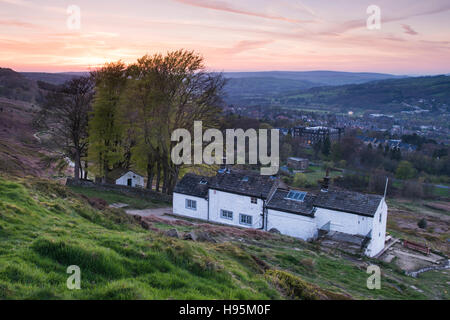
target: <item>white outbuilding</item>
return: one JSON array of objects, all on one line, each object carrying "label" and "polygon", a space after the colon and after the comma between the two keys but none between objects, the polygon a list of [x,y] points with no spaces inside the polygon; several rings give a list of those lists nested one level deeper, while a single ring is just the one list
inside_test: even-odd
[{"label": "white outbuilding", "polygon": [[118,168],[113,170],[108,174],[107,178],[107,182],[111,184],[121,185],[125,186],[134,187],[144,187],[144,177],[133,171],[128,169]]}]

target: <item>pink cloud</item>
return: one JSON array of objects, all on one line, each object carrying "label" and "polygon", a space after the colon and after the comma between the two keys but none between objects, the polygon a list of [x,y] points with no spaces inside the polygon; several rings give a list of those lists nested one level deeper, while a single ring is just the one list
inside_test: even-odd
[{"label": "pink cloud", "polygon": [[42,28],[42,27],[35,24],[24,22],[17,20],[0,20],[0,25],[5,26],[14,27],[31,28],[35,29],[38,28]]},{"label": "pink cloud", "polygon": [[248,40],[244,40],[239,42],[232,47],[231,48],[219,49],[220,52],[226,54],[237,54],[246,51],[254,49],[256,49],[264,47],[265,45],[273,42],[272,40],[252,41]]},{"label": "pink cloud", "polygon": [[404,32],[405,34],[414,35],[418,35],[418,31],[417,33],[411,26],[404,24],[402,24],[403,30],[404,28]]},{"label": "pink cloud", "polygon": [[293,19],[277,15],[271,15],[258,12],[251,11],[237,8],[227,3],[221,1],[199,0],[174,0],[174,1],[188,5],[203,8],[232,13],[250,16],[262,18],[287,22],[294,23],[311,23],[316,21],[310,20],[305,20]]}]

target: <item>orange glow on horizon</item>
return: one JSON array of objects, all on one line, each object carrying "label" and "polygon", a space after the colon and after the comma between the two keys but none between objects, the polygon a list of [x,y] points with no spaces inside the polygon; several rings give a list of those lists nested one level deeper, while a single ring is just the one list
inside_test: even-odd
[{"label": "orange glow on horizon", "polygon": [[130,64],[143,55],[183,48],[201,53],[205,58],[208,69],[216,71],[251,71],[286,70],[295,71],[318,70],[333,70],[363,72],[380,72],[398,74],[438,74],[450,72],[450,3],[444,0],[433,0],[419,4],[412,0],[401,0],[397,2],[378,0],[382,15],[381,30],[368,30],[365,25],[367,17],[365,1],[344,1],[337,3],[319,0],[274,2],[266,0],[232,1],[190,0],[152,1],[133,0],[128,4],[109,1],[107,7],[104,1],[77,0],[80,11],[80,30],[69,28],[67,7],[55,0],[42,0],[38,4],[29,0],[0,0],[0,66],[20,71],[63,72],[92,70],[108,62],[120,60]]}]

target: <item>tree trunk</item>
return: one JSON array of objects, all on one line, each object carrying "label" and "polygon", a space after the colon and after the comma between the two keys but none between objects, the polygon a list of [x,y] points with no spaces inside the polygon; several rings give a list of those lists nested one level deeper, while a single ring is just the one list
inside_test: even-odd
[{"label": "tree trunk", "polygon": [[167,189],[169,181],[168,182],[169,177],[168,172],[167,163],[164,163],[163,166],[163,180],[162,193],[167,193]]},{"label": "tree trunk", "polygon": [[80,176],[80,154],[78,150],[75,151],[74,166],[74,178],[75,180],[79,180]]},{"label": "tree trunk", "polygon": [[104,184],[108,181],[106,180],[109,172],[107,163],[106,162],[105,160],[104,162],[104,166],[103,171],[104,171],[102,179],[102,183]]},{"label": "tree trunk", "polygon": [[82,179],[83,179],[83,176],[84,172],[82,164],[81,158],[80,156],[79,165],[79,178]]},{"label": "tree trunk", "polygon": [[84,179],[87,180],[88,178],[88,171],[87,173],[88,167],[88,162],[87,160],[84,162],[85,166],[84,175]]},{"label": "tree trunk", "polygon": [[178,181],[179,170],[179,166],[176,166],[175,170],[175,174],[171,177],[171,183],[169,187],[168,194],[171,195],[173,194],[173,191]]},{"label": "tree trunk", "polygon": [[147,184],[146,188],[150,190],[152,190],[152,186],[154,174],[153,169],[153,163],[150,162],[150,158],[147,167]]},{"label": "tree trunk", "polygon": [[159,192],[160,180],[161,170],[161,166],[159,161],[157,161],[156,170],[157,170],[156,173],[157,174],[156,179],[156,191]]}]

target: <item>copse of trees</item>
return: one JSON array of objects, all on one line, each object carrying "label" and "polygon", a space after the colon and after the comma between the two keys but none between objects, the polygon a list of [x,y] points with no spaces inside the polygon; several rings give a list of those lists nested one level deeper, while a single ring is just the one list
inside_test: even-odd
[{"label": "copse of trees", "polygon": [[426,138],[427,137],[420,136],[416,133],[414,133],[410,135],[403,135],[401,138],[402,141],[406,143],[414,145],[420,148],[423,147],[421,146],[428,143],[433,144],[437,144],[435,140]]},{"label": "copse of trees", "polygon": [[414,168],[410,162],[406,161],[401,161],[398,166],[396,172],[396,177],[399,179],[406,180],[414,178],[416,176],[417,172]]},{"label": "copse of trees", "polygon": [[91,172],[96,176],[103,178],[104,183],[109,171],[115,167],[127,167],[130,163],[126,161],[126,152],[124,149],[125,142],[123,138],[123,119],[119,115],[119,102],[124,90],[127,79],[127,68],[123,62],[119,61],[118,62],[105,64],[102,68],[92,73],[95,80],[95,93],[92,111],[89,123],[89,143],[88,156],[89,162],[93,164]]},{"label": "copse of trees", "polygon": [[128,168],[132,166],[147,174],[147,188],[152,190],[152,182],[156,175],[156,190],[159,190],[162,180],[162,192],[171,193],[177,181],[182,165],[175,165],[171,160],[171,150],[176,142],[171,141],[171,134],[175,129],[184,128],[192,132],[194,121],[203,121],[203,128],[217,126],[219,122],[221,95],[225,80],[220,74],[207,72],[205,68],[203,58],[193,51],[179,50],[165,54],[146,55],[127,67],[121,62],[107,64],[95,73],[96,91],[89,126],[89,161],[93,163],[96,175],[105,179],[109,171],[115,168]]}]

